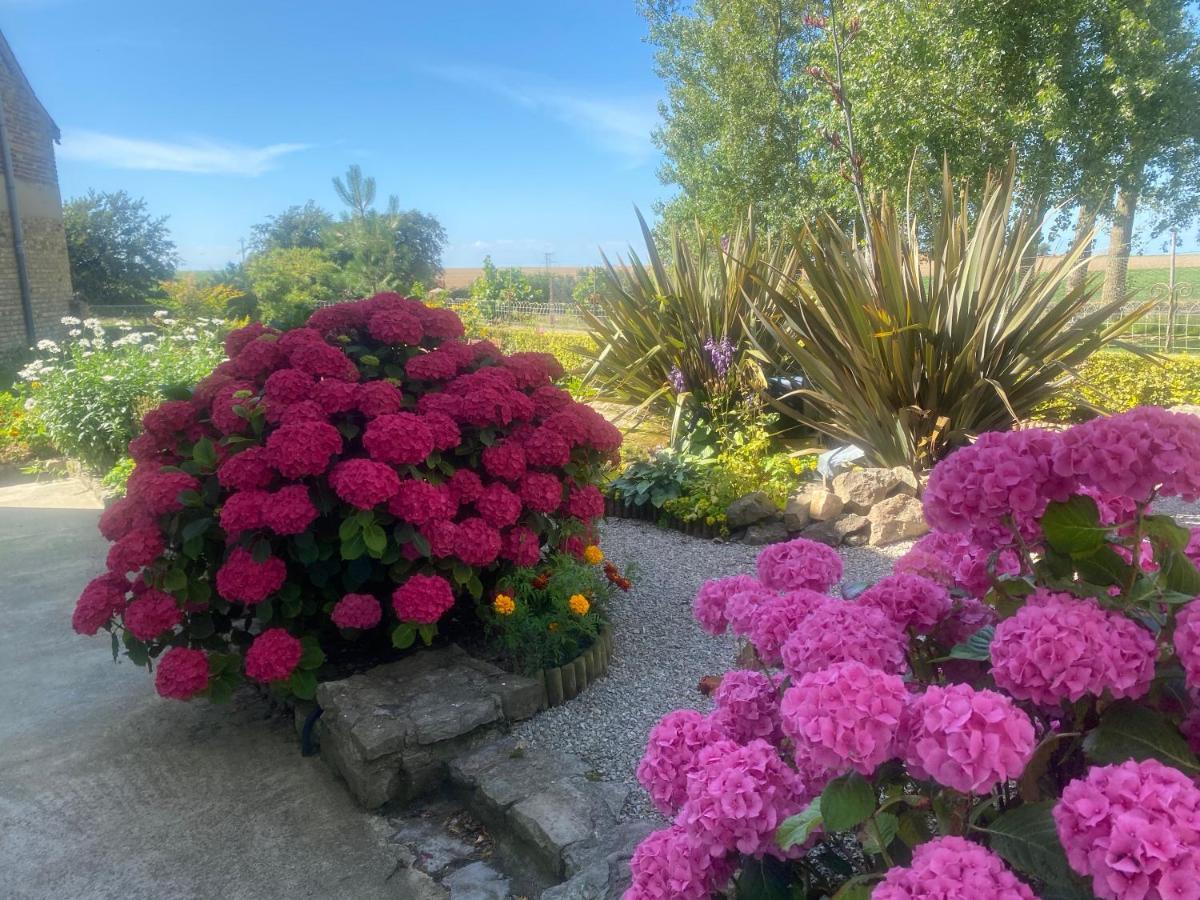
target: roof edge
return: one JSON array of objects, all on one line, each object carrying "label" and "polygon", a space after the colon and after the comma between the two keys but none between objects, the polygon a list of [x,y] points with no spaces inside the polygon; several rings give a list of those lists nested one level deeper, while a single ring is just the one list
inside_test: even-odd
[{"label": "roof edge", "polygon": [[12,49],[2,31],[0,29],[0,54],[5,64],[14,74],[19,83],[23,85],[28,94],[31,98],[35,107],[45,119],[50,127],[54,141],[58,142],[61,138],[61,131],[52,117],[41,102],[20,65]]}]

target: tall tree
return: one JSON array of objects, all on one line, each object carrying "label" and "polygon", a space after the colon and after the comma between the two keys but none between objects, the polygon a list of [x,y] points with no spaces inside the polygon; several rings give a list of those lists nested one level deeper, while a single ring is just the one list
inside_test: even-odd
[{"label": "tall tree", "polygon": [[324,247],[328,238],[328,230],[335,223],[332,215],[309,199],[303,206],[293,205],[277,215],[270,216],[263,222],[252,227],[251,247],[255,253],[273,249],[318,248]]},{"label": "tall tree", "polygon": [[145,199],[133,199],[124,191],[98,193],[93,190],[85,196],[71,199],[64,205],[63,214],[72,279],[76,291],[87,303],[125,305],[138,304],[161,295],[160,283],[173,278],[177,262],[176,249],[167,226],[167,216],[156,217],[149,213]]}]

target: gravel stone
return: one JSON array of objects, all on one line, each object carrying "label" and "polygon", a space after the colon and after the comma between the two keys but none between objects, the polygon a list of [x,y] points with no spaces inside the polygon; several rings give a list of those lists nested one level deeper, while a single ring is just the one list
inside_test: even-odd
[{"label": "gravel stone", "polygon": [[[628,785],[632,790],[622,812],[623,821],[641,818],[662,821],[634,776],[650,729],[666,713],[685,706],[707,712],[712,704],[697,690],[701,677],[721,674],[733,667],[738,643],[730,636],[713,637],[702,631],[692,616],[692,602],[701,584],[712,577],[753,572],[759,548],[691,537],[635,520],[608,519],[602,527],[601,544],[607,557],[623,569],[633,568],[634,589],[616,597],[609,611],[613,622],[614,650],[609,672],[572,701],[546,711],[516,726],[513,732],[531,747],[556,749],[579,755],[603,778]],[[906,543],[880,548],[841,548],[845,569],[843,583],[872,582],[889,573],[893,560],[912,545]]]}]

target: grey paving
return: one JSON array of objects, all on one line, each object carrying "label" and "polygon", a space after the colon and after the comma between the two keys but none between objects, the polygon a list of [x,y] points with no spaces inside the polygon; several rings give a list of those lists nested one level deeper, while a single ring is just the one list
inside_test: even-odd
[{"label": "grey paving", "polygon": [[[406,897],[401,878],[387,879],[397,864],[382,821],[359,810],[346,790],[319,760],[301,758],[288,722],[272,715],[254,695],[239,696],[232,709],[159,700],[145,671],[112,661],[104,638],[80,638],[69,629],[74,600],[84,583],[102,568],[106,545],[95,529],[96,509],[55,508],[54,492],[0,489],[0,786],[0,896],[15,898],[191,898]],[[63,484],[53,489],[65,505],[80,505],[79,492]]]}]

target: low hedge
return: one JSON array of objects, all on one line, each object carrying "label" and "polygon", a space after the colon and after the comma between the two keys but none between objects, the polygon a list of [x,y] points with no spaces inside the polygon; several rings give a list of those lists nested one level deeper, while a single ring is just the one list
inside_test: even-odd
[{"label": "low hedge", "polygon": [[1108,412],[1121,412],[1143,405],[1170,407],[1182,404],[1200,404],[1200,355],[1177,354],[1159,359],[1149,359],[1127,351],[1103,351],[1095,354],[1081,367],[1078,380],[1067,387],[1054,399],[1042,405],[1036,412],[1038,418],[1066,423],[1083,421],[1096,415],[1089,405]]}]

